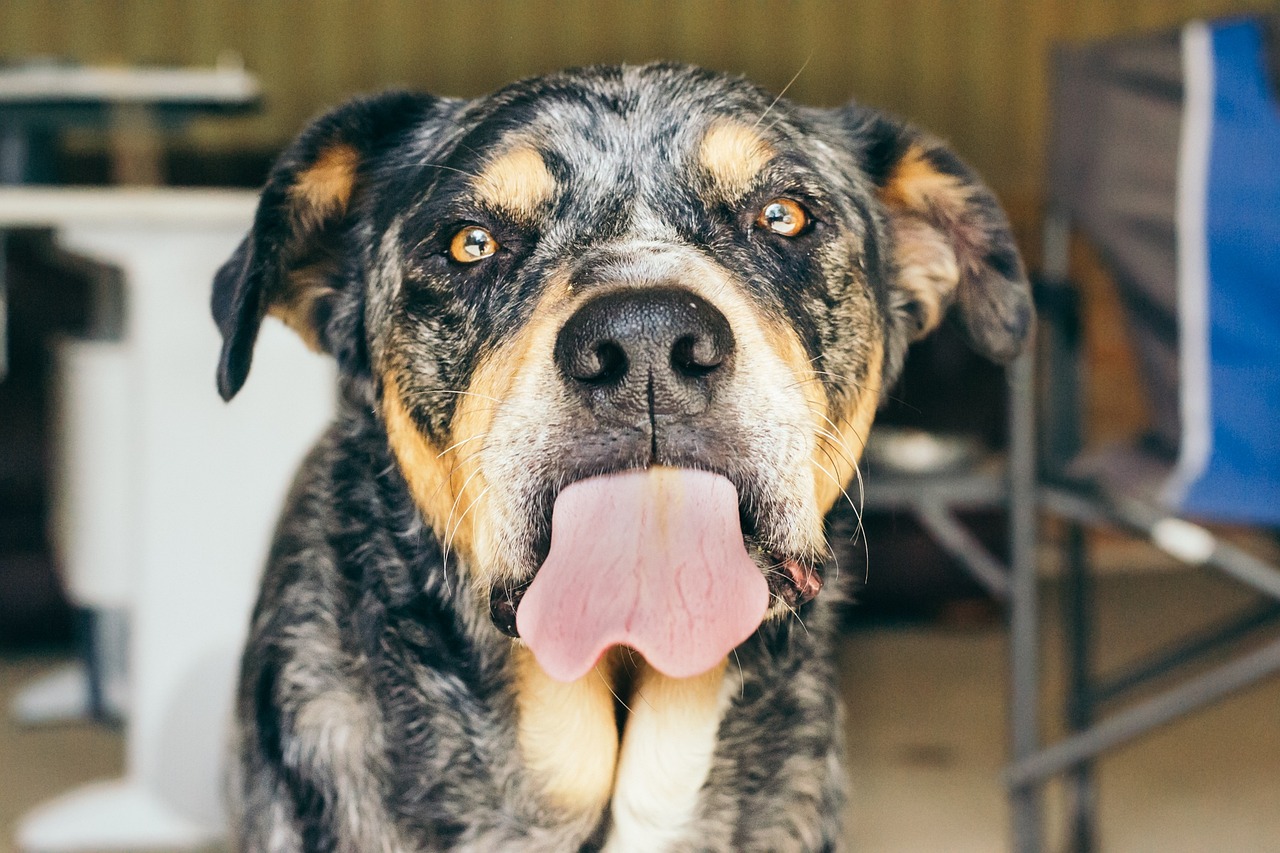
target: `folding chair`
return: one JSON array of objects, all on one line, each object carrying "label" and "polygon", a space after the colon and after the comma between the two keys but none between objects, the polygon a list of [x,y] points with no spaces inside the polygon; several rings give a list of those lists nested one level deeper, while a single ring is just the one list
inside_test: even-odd
[{"label": "folding chair", "polygon": [[[1188,25],[1183,31],[1063,49],[1055,58],[1055,113],[1050,160],[1049,216],[1046,223],[1040,354],[1048,384],[1037,390],[1043,424],[1036,498],[1042,511],[1065,520],[1063,610],[1067,659],[1067,737],[1049,746],[1039,745],[1036,592],[1031,561],[1016,564],[1013,584],[1013,761],[1005,773],[1011,796],[1015,850],[1038,851],[1043,840],[1038,793],[1049,778],[1065,773],[1071,798],[1068,846],[1079,852],[1095,849],[1093,760],[1106,751],[1280,671],[1280,637],[1241,647],[1241,639],[1280,624],[1280,569],[1227,542],[1199,522],[1217,521],[1280,528],[1280,80],[1275,22],[1238,19]],[[1237,616],[1105,677],[1095,673],[1092,658],[1092,594],[1084,527],[1106,526],[1142,536],[1182,563],[1219,570],[1257,592],[1258,604]],[[1079,418],[1080,346],[1068,266],[1068,241],[1074,231],[1090,241],[1121,294],[1153,416],[1150,434],[1125,446],[1082,452]],[[1176,685],[1115,710],[1114,704],[1136,688],[1181,673]],[[1235,657],[1207,668],[1205,657],[1233,649]]]}]

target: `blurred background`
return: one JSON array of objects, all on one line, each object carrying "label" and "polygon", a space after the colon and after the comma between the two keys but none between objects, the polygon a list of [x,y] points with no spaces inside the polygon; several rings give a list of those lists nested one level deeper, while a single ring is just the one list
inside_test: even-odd
[{"label": "blurred background", "polygon": [[[81,186],[252,188],[260,185],[275,154],[315,114],[355,94],[398,86],[463,97],[484,94],[514,79],[573,65],[675,59],[740,74],[804,103],[832,106],[853,98],[914,121],[945,139],[995,188],[1009,214],[1030,267],[1038,269],[1050,122],[1050,58],[1055,45],[1173,30],[1190,20],[1277,9],[1273,0],[846,0],[563,2],[419,2],[415,0],[0,0],[0,69],[78,66],[121,70],[167,68],[246,71],[259,88],[232,103],[153,121],[127,111],[42,129],[27,169],[4,181]],[[856,777],[851,831],[863,850],[1001,849],[1005,818],[997,774],[1003,754],[1002,606],[934,544],[907,513],[882,512],[868,517],[870,579],[850,622],[862,642],[845,666],[850,678],[883,698],[854,700],[850,732]],[[0,699],[8,704],[33,677],[76,654],[91,631],[70,601],[50,532],[59,425],[51,341],[61,335],[102,335],[101,293],[121,274],[112,264],[58,247],[53,226],[23,227],[15,214],[3,239],[7,293],[7,376],[0,383]],[[1002,372],[968,353],[956,336],[945,334],[918,348],[883,422],[903,427],[961,431],[986,449],[998,449],[1006,438]],[[120,730],[108,722],[20,726],[0,721],[0,852],[28,807],[85,779],[118,775],[126,758]],[[1090,379],[1083,402],[1083,425],[1090,441],[1137,435],[1150,419],[1116,296],[1094,250],[1078,241],[1070,248],[1082,312],[1083,351]],[[1197,581],[1175,593],[1147,570],[1160,562],[1149,548],[1102,536],[1096,562],[1116,578],[1113,629],[1135,639],[1162,627],[1128,617],[1135,602],[1202,595]],[[1164,776],[1160,742],[1128,764],[1113,765],[1115,804],[1104,815],[1114,839],[1142,838],[1145,826],[1201,795],[1195,783],[1147,807],[1152,778]],[[905,719],[901,707],[934,700],[913,693],[949,675],[955,678],[946,700],[977,727],[961,733],[947,722]],[[1004,526],[1000,512],[978,511],[967,517],[978,537],[1002,554]],[[1280,704],[1261,712],[1271,726],[1260,774],[1279,773]],[[1264,844],[1248,834],[1239,850],[1280,850],[1280,834]],[[1122,843],[1108,849],[1206,850],[1192,846]],[[1255,804],[1275,786],[1237,797]],[[903,810],[902,799],[913,800],[926,816]],[[5,88],[0,84],[0,127],[6,119]],[[957,826],[967,841],[942,844]],[[208,396],[216,351],[207,352]]]},{"label": "blurred background", "polygon": [[[777,91],[788,85],[790,98],[817,105],[837,105],[853,97],[912,119],[951,141],[1022,218],[1035,209],[1042,192],[1048,104],[1048,56],[1054,42],[1087,40],[1175,27],[1188,20],[1272,8],[1269,0],[959,0],[866,0],[786,2],[521,2],[466,4],[404,0],[331,0],[257,3],[237,0],[44,0],[7,0],[0,8],[0,58],[9,63],[43,57],[106,66],[154,65],[208,67],[237,57],[262,85],[262,109],[235,120],[204,121],[165,141],[165,178],[174,183],[257,182],[269,159],[314,114],[355,94],[399,86],[458,96],[482,95],[514,79],[573,65],[672,59],[739,73]],[[60,153],[70,178],[105,179],[102,139],[69,136]]]}]

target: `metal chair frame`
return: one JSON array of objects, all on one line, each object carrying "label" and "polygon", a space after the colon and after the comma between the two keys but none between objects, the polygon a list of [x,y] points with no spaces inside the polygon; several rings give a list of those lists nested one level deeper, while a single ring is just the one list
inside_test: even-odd
[{"label": "metal chair frame", "polygon": [[[1068,848],[1080,853],[1096,849],[1096,790],[1091,763],[1106,752],[1280,672],[1280,639],[1201,672],[1121,710],[1109,709],[1124,697],[1280,623],[1280,569],[1159,508],[1102,492],[1093,483],[1070,479],[1062,472],[1082,448],[1080,329],[1068,266],[1070,223],[1065,215],[1054,211],[1045,221],[1043,274],[1035,289],[1042,320],[1035,350],[1022,355],[1009,366],[1008,448],[1003,469],[881,479],[867,495],[866,508],[911,511],[930,535],[995,598],[1007,603],[1010,640],[1010,761],[1003,774],[1010,804],[1012,847],[1017,853],[1034,853],[1044,848],[1043,787],[1052,777],[1065,776],[1071,796],[1068,830]],[[1093,591],[1085,532],[1087,527],[1104,527],[1146,538],[1179,562],[1218,570],[1260,593],[1261,601],[1234,618],[1210,627],[1104,676],[1094,672]],[[1040,731],[1041,687],[1041,603],[1037,565],[1041,514],[1064,519],[1062,612],[1067,691],[1064,713],[1069,735],[1056,743],[1045,744]],[[1005,506],[1008,511],[1009,558],[1007,566],[991,554],[953,514],[957,510]],[[1047,368],[1039,372],[1055,381],[1036,384],[1037,360]],[[1188,537],[1199,547],[1189,550],[1182,541]]]},{"label": "metal chair frame", "polygon": [[[1099,713],[1134,691],[1203,661],[1280,622],[1280,569],[1221,539],[1207,529],[1156,506],[1105,493],[1093,484],[1064,476],[1065,463],[1080,450],[1080,338],[1068,268],[1070,221],[1056,210],[1047,218],[1044,234],[1044,273],[1038,295],[1043,317],[1038,348],[1055,382],[1035,392],[1029,355],[1011,369],[1010,539],[1014,542],[1010,588],[1012,761],[1003,773],[1010,797],[1014,851],[1027,853],[1043,849],[1042,788],[1050,778],[1064,774],[1071,796],[1068,831],[1068,848],[1083,853],[1097,848],[1095,821],[1096,790],[1091,763],[1102,754],[1280,672],[1280,638],[1192,675],[1169,688],[1105,715]],[[1093,665],[1093,592],[1085,536],[1086,527],[1104,527],[1146,538],[1176,561],[1219,571],[1259,593],[1260,602],[1233,618],[1190,635],[1115,672],[1098,676]],[[1062,611],[1067,677],[1066,719],[1069,735],[1055,744],[1043,745],[1039,732],[1039,602],[1034,550],[1037,511],[1065,520]],[[1038,396],[1045,426],[1037,449],[1034,428]]]}]

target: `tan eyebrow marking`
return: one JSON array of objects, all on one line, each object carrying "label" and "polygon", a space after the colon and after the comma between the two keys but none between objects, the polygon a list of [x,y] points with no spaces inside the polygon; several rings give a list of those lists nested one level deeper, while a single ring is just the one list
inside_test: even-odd
[{"label": "tan eyebrow marking", "polygon": [[752,127],[732,120],[720,120],[713,124],[703,138],[699,152],[699,162],[727,196],[743,195],[751,186],[753,181],[775,155],[774,149]]},{"label": "tan eyebrow marking", "polygon": [[521,146],[503,152],[486,163],[473,184],[478,201],[509,211],[519,217],[529,219],[536,215],[540,207],[553,198],[557,183],[539,153],[531,147]]}]

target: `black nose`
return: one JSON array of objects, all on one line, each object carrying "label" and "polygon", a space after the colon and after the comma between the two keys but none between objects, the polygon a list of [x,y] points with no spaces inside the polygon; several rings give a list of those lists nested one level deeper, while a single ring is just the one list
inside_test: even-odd
[{"label": "black nose", "polygon": [[558,335],[555,351],[556,364],[571,386],[581,391],[596,414],[611,412],[633,416],[646,412],[653,415],[696,414],[708,408],[715,383],[730,372],[735,341],[726,317],[710,303],[685,288],[665,287],[624,289],[607,292],[588,301],[565,324]]}]

